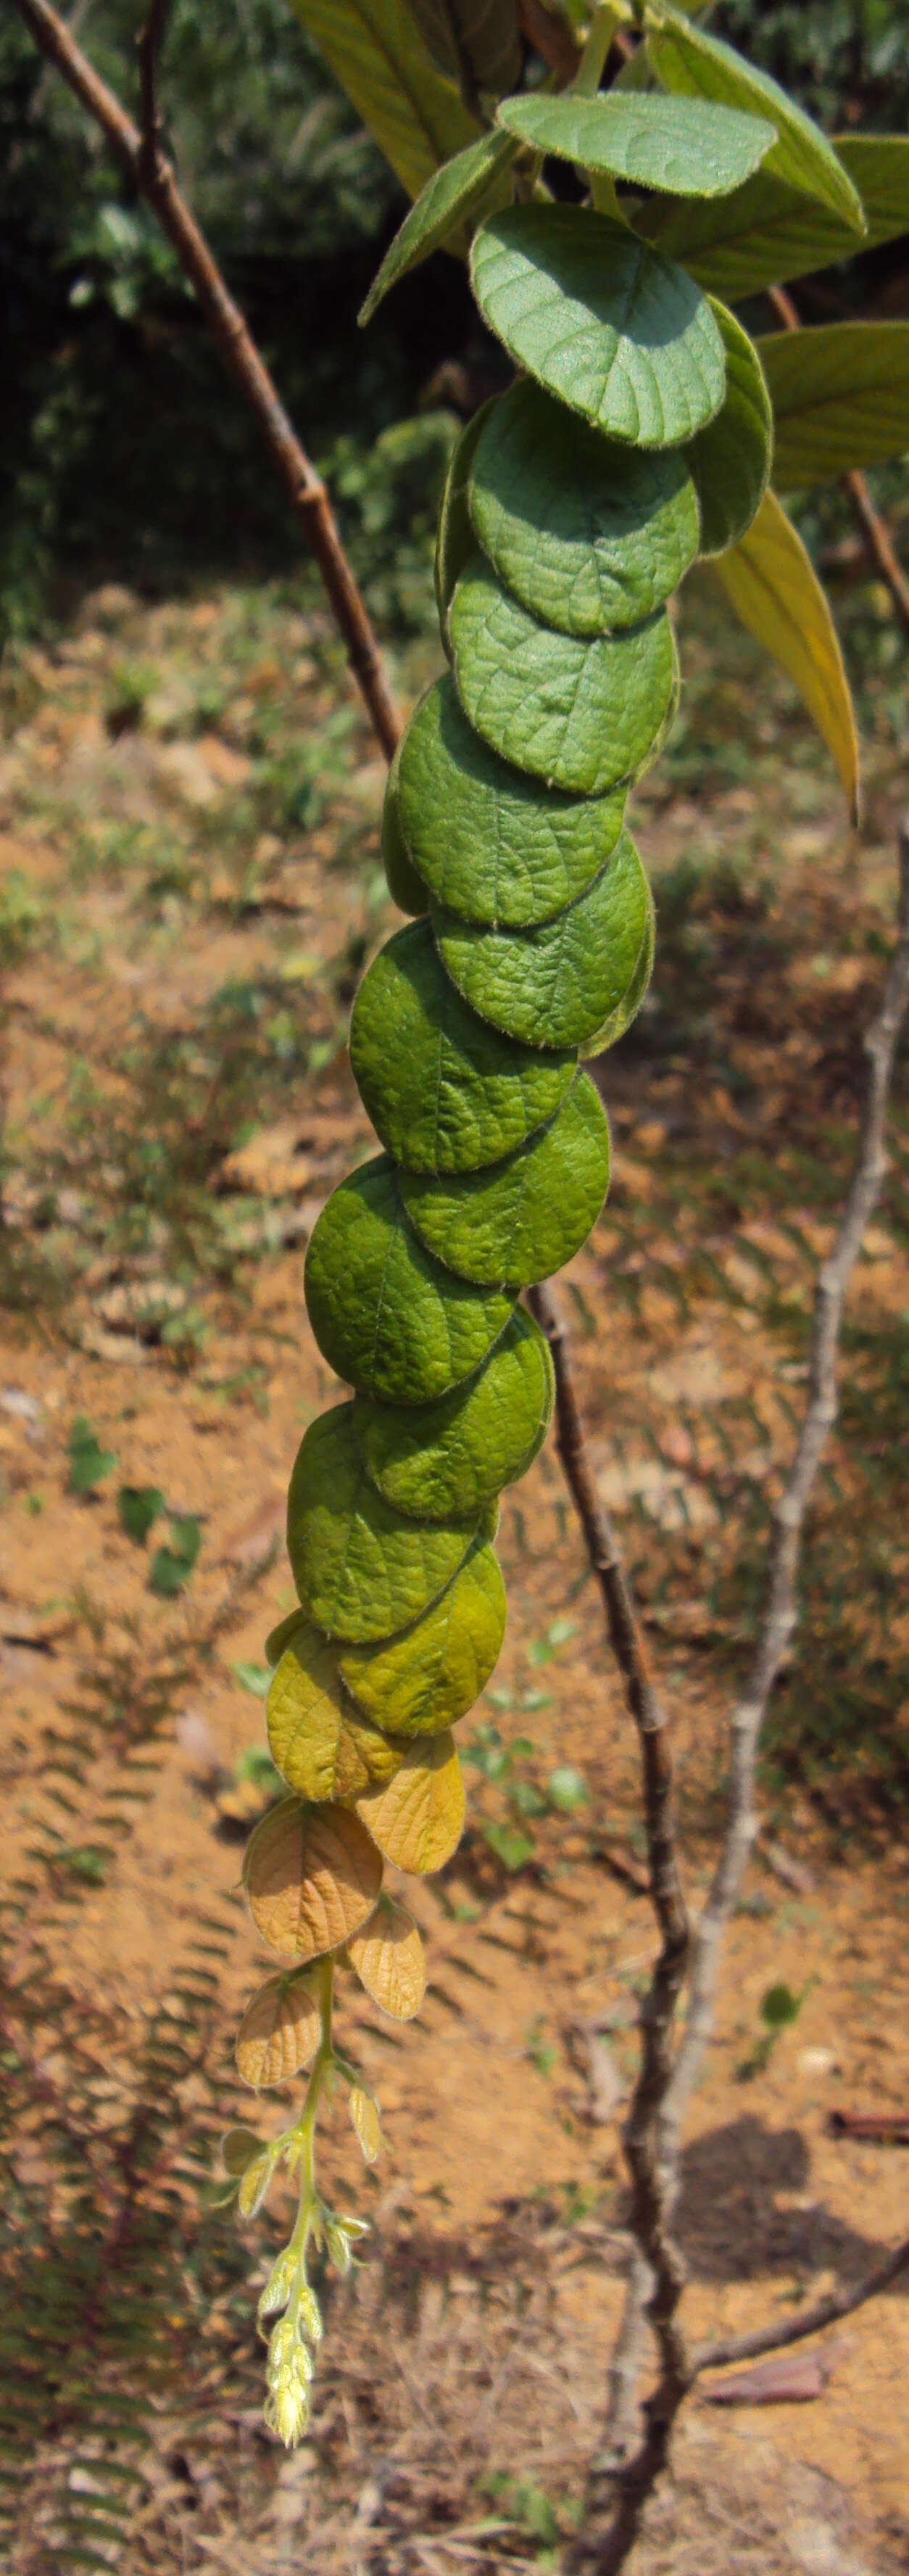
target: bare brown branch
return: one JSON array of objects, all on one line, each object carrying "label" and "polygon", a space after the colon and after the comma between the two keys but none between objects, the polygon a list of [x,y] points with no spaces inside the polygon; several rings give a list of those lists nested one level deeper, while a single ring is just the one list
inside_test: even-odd
[{"label": "bare brown branch", "polygon": [[157,92],[157,65],[171,0],[153,0],[147,20],[137,40],[141,105],[141,144],[140,151],[143,188],[147,194],[157,181],[161,162],[161,123]]},{"label": "bare brown branch", "polygon": [[[873,503],[864,474],[852,468],[839,478],[861,535],[867,557],[888,588],[897,618],[909,638],[909,583],[897,556],[884,519]],[[768,301],[786,329],[798,330],[803,327],[794,299],[785,287],[773,286],[767,290]]]},{"label": "bare brown branch", "polygon": [[857,2283],[841,2287],[784,2322],[777,2320],[763,2329],[697,2346],[692,2355],[692,2368],[695,2373],[739,2363],[794,2344],[853,2313],[870,2300],[886,2292],[909,2268],[909,2241],[908,2237]]},{"label": "bare brown branch", "polygon": [[355,676],[383,751],[391,758],[401,729],[369,616],[345,554],[326,488],[299,442],[259,352],[160,149],[157,121],[155,62],[164,13],[163,0],[155,0],[142,40],[143,137],[76,43],[71,32],[47,0],[11,0],[46,58],[54,65],[101,129],[136,188],[151,204],[203,308],[220,351],[251,410],[313,552]]}]

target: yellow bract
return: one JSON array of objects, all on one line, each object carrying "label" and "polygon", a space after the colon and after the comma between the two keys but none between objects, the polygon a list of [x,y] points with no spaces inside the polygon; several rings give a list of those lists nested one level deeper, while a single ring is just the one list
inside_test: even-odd
[{"label": "yellow bract", "polygon": [[352,1800],[370,1784],[389,1779],[404,1758],[405,1746],[396,1744],[352,1707],[341,1681],[336,1648],[319,1630],[307,1623],[299,1628],[281,1656],[269,1690],[267,1706],[268,1739],[273,1761],[290,1788],[306,1801]]},{"label": "yellow bract", "polygon": [[320,2016],[316,2001],[304,1979],[278,1976],[270,1980],[251,2001],[243,2017],[236,2043],[236,2064],[242,2080],[255,2089],[287,2082],[312,2059],[319,2042]]},{"label": "yellow bract", "polygon": [[289,1797],[266,1815],[252,1836],[245,1856],[243,1880],[254,1922],[263,1939],[279,1954],[298,1960],[314,1959],[340,1946],[369,1917],[378,1896],[382,1873],[380,1855],[357,1816],[334,1804],[313,1808]]},{"label": "yellow bract", "polygon": [[384,1897],[363,1929],[348,1944],[348,1957],[368,1995],[391,2017],[405,2022],[418,2012],[425,1992],[426,1972],[422,1941],[418,1928],[405,1908]]},{"label": "yellow bract", "polygon": [[421,1873],[438,1870],[456,1849],[464,1823],[465,1799],[460,1765],[450,1731],[412,1746],[391,1782],[358,1798],[356,1809],[382,1853],[406,1872]]}]

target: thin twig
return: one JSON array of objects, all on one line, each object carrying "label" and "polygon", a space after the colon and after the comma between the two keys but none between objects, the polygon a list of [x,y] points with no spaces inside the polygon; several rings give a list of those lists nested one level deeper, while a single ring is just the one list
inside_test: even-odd
[{"label": "thin twig", "polygon": [[792,2345],[852,2313],[891,2287],[909,2268],[909,2241],[908,2237],[857,2283],[834,2291],[783,2323],[778,2321],[760,2330],[696,2346],[691,2358],[694,2373],[738,2363]]},{"label": "thin twig", "polygon": [[[839,479],[862,537],[866,555],[888,588],[898,620],[909,638],[909,583],[897,556],[884,519],[873,503],[864,474],[856,469],[848,469]],[[803,327],[800,314],[793,298],[786,288],[776,285],[766,290],[768,300],[786,329],[799,330]]]},{"label": "thin twig", "polygon": [[144,134],[140,134],[109,87],[102,81],[48,0],[11,0],[44,55],[54,65],[103,132],[137,191],[151,204],[208,319],[214,337],[255,418],[294,509],[303,523],[355,676],[381,746],[390,759],[402,730],[370,619],[345,554],[326,488],[307,456],[280,401],[268,371],[161,150],[157,126],[155,59],[164,13],[163,0],[155,0],[141,43]]}]

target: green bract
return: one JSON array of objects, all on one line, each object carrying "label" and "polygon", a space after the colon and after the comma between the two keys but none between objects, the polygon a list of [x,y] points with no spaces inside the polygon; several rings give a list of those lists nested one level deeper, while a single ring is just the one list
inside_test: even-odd
[{"label": "green bract", "polygon": [[605,216],[570,206],[509,208],[480,227],[472,249],[474,289],[484,317],[516,361],[560,400],[612,437],[647,447],[675,446],[690,438],[718,410],[726,383],[722,341],[707,301],[684,272]]},{"label": "green bract", "polygon": [[486,1169],[441,1179],[402,1174],[401,1190],[404,1207],[426,1247],[460,1276],[491,1285],[503,1276],[523,1282],[537,1281],[563,1265],[581,1247],[603,1204],[609,1177],[609,1144],[606,1118],[596,1090],[586,1075],[578,1073],[563,1105],[548,1124],[525,1141],[510,1157]]},{"label": "green bract", "polygon": [[648,890],[642,864],[629,834],[623,831],[614,855],[584,895],[549,922],[527,932],[480,929],[433,905],[432,917],[443,965],[473,1008],[516,1039],[551,1047],[586,1045],[621,1003],[637,967],[648,928]]},{"label": "green bract", "polygon": [[625,799],[623,790],[597,800],[545,791],[537,781],[500,758],[474,730],[460,706],[453,681],[446,674],[418,705],[399,751],[399,813],[410,864],[438,900],[464,918],[483,925],[528,928],[550,919],[589,885],[615,847],[622,824]]},{"label": "green bract", "polygon": [[469,505],[475,534],[504,584],[536,619],[577,636],[603,635],[642,621],[668,597],[697,554],[699,534],[697,499],[685,456],[676,451],[650,452],[626,448],[579,424],[551,397],[530,382],[522,382],[490,408],[477,443],[470,476]]},{"label": "green bract", "polygon": [[372,965],[357,996],[351,1028],[351,1059],[358,1089],[382,1141],[399,1162],[414,1171],[459,1172],[497,1161],[556,1111],[572,1080],[573,1062],[570,1052],[543,1054],[536,1045],[513,1045],[465,1003],[442,966],[428,923],[418,922],[394,935]]},{"label": "green bract", "polygon": [[476,1368],[507,1321],[517,1292],[504,1286],[478,1294],[426,1253],[404,1213],[393,1163],[378,1157],[337,1188],[314,1228],[306,1263],[305,1290],[311,1324],[320,1349],[338,1374],[358,1390],[402,1403],[421,1403],[447,1391]]},{"label": "green bract", "polygon": [[673,637],[666,612],[661,608],[641,624],[587,640],[542,626],[509,593],[482,556],[475,555],[456,586],[449,619],[457,690],[471,723],[502,757],[566,790],[598,797],[642,768],[651,754],[672,700],[675,676]]},{"label": "green bract", "polygon": [[461,1565],[476,1530],[476,1522],[416,1527],[386,1502],[367,1477],[354,1432],[352,1406],[347,1405],[319,1417],[304,1435],[292,1473],[288,1504],[288,1553],[303,1605],[328,1636],[362,1642],[391,1635],[420,1616]]},{"label": "green bract", "polygon": [[531,1318],[518,1308],[483,1366],[466,1384],[427,1407],[399,1409],[358,1397],[354,1410],[354,1427],[367,1472],[387,1499],[403,1512],[432,1521],[475,1514],[526,1471],[544,1438],[552,1408],[552,1367],[546,1343]]}]

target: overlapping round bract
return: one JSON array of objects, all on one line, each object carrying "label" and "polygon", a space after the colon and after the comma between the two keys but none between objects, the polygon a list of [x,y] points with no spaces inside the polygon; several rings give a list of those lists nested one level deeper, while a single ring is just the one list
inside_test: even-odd
[{"label": "overlapping round bract", "polygon": [[[269,1639],[268,1736],[290,1795],[254,1837],[245,1875],[258,1929],[297,1968],[324,1948],[339,1948],[389,2010],[416,2010],[424,1974],[414,1927],[378,1894],[383,1856],[412,1871],[442,1866],[460,1834],[464,1796],[452,1733],[492,1674],[505,1630],[505,1592],[492,1544],[498,1494],[530,1466],[551,1418],[554,1388],[549,1348],[516,1297],[578,1250],[596,1218],[608,1180],[608,1129],[598,1092],[578,1061],[616,1041],[643,1000],[653,961],[654,901],[623,815],[629,786],[657,749],[673,713],[678,671],[667,600],[695,555],[737,538],[762,497],[769,455],[768,410],[758,361],[741,327],[674,265],[607,217],[571,206],[518,205],[490,218],[475,238],[471,266],[480,307],[524,375],[469,423],[453,454],[441,515],[435,579],[449,669],[416,706],[389,775],[381,840],[390,890],[411,921],[390,938],[364,975],[353,1013],[350,1062],[384,1152],[341,1181],[313,1229],[304,1279],[311,1326],[323,1357],[353,1392],[306,1431],[291,1478],[287,1541],[301,1607]],[[303,1991],[279,1979],[254,2006],[248,2049],[251,2081],[269,2081],[310,2044]]]}]

